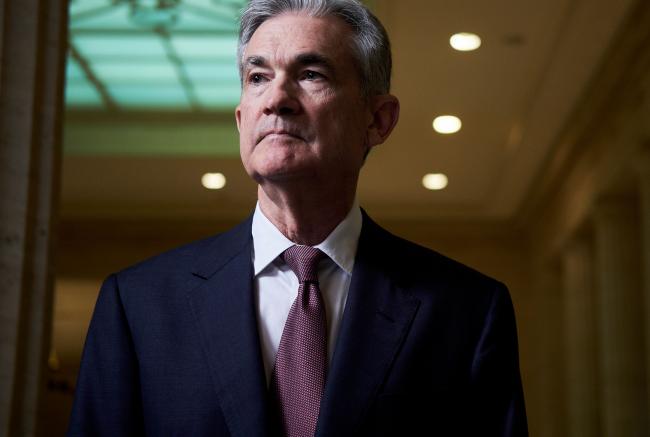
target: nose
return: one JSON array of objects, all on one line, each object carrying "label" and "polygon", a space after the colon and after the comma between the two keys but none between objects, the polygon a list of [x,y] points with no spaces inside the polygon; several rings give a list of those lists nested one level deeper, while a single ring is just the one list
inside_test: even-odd
[{"label": "nose", "polygon": [[301,107],[294,84],[284,75],[277,75],[271,82],[267,92],[267,98],[264,110],[264,115],[293,115],[299,113]]}]

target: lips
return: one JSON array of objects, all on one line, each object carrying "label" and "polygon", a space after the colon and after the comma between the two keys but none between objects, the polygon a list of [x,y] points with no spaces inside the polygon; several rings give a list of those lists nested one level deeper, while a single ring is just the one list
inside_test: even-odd
[{"label": "lips", "polygon": [[278,129],[270,129],[272,130],[265,131],[257,138],[256,144],[260,142],[266,138],[272,136],[287,136],[302,140],[304,139],[298,132],[294,130]]}]

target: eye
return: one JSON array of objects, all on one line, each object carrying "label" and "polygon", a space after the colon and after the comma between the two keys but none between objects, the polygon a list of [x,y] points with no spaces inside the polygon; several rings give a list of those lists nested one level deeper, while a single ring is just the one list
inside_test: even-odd
[{"label": "eye", "polygon": [[259,84],[264,81],[264,77],[262,74],[258,73],[251,73],[248,78],[248,82],[254,84]]},{"label": "eye", "polygon": [[322,74],[312,70],[307,70],[303,72],[302,77],[307,80],[312,81],[322,79],[325,77]]}]

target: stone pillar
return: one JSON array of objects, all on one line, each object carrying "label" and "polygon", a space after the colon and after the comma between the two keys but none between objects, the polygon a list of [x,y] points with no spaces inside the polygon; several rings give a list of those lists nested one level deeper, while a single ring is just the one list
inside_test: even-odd
[{"label": "stone pillar", "polygon": [[[639,186],[641,213],[642,251],[642,263],[643,285],[645,304],[645,312],[644,316],[645,324],[646,358],[646,380],[650,385],[650,149],[644,149],[639,163]],[[647,403],[648,409],[646,415],[650,422],[650,387],[648,387],[648,398]]]},{"label": "stone pillar", "polygon": [[38,434],[37,423],[39,403],[44,387],[44,370],[48,355],[51,321],[52,272],[50,260],[54,211],[57,203],[61,147],[60,123],[63,107],[64,60],[67,43],[67,0],[3,0],[0,4],[0,133],[0,276],[2,283],[0,290],[0,436],[33,436]]},{"label": "stone pillar", "polygon": [[634,202],[627,199],[607,199],[598,204],[595,211],[595,262],[597,283],[599,315],[601,408],[603,421],[603,436],[648,436],[645,351],[640,255],[640,235],[638,211]]},{"label": "stone pillar", "polygon": [[590,242],[586,237],[580,236],[569,243],[563,253],[564,324],[565,330],[565,341],[564,345],[566,373],[565,383],[567,412],[567,432],[570,437],[598,437],[600,427],[599,410],[597,334],[596,315],[597,311],[594,284],[593,254]]},{"label": "stone pillar", "polygon": [[554,260],[541,260],[534,264],[534,293],[537,311],[535,317],[536,330],[534,339],[536,347],[535,356],[534,377],[536,381],[534,405],[538,411],[531,411],[530,418],[530,428],[540,437],[566,437],[566,421],[563,344],[564,335],[563,318],[563,298],[560,267]]}]

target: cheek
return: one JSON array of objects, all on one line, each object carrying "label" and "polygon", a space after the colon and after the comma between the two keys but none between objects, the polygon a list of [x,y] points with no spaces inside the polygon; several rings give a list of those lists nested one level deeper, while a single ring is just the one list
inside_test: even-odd
[{"label": "cheek", "polygon": [[254,105],[251,105],[250,98],[248,97],[242,97],[240,101],[239,107],[240,119],[240,128],[244,134],[246,128],[247,129],[252,128],[255,115]]},{"label": "cheek", "polygon": [[243,112],[240,119],[239,136],[239,140],[240,154],[243,161],[246,161],[248,157],[252,151],[253,141],[252,125],[250,121],[246,115]]},{"label": "cheek", "polygon": [[352,145],[363,143],[366,134],[365,123],[361,118],[359,113],[356,111],[335,111],[328,116],[330,129],[329,132],[333,135],[330,137],[337,139],[345,144]]},{"label": "cheek", "polygon": [[242,109],[240,114],[239,131],[240,152],[243,158],[252,152],[255,138],[255,125],[254,118],[249,110]]},{"label": "cheek", "polygon": [[249,135],[250,130],[251,126],[249,112],[244,110],[241,111],[239,126],[240,134],[241,136],[245,136]]}]

